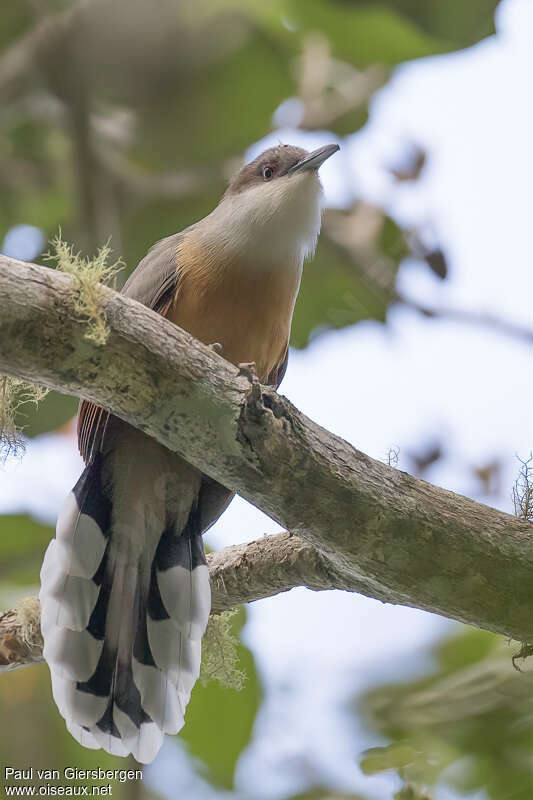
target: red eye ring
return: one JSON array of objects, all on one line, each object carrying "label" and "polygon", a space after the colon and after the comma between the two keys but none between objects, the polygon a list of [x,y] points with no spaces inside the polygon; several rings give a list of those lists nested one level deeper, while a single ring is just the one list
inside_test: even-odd
[{"label": "red eye ring", "polygon": [[267,181],[269,180],[274,176],[276,169],[273,165],[265,165],[262,171],[264,180]]}]

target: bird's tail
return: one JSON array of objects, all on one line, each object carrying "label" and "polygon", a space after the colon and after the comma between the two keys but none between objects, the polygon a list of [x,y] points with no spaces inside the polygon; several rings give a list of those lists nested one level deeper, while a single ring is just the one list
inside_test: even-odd
[{"label": "bird's tail", "polygon": [[[201,641],[210,610],[210,587],[199,522],[198,487],[190,467],[181,462],[184,473],[180,482],[165,460],[167,451],[152,441],[160,469],[139,468],[139,461],[145,461],[146,454],[137,450],[134,468],[128,453],[122,452],[120,470],[110,466],[99,453],[92,459],[64,503],[57,522],[56,536],[47,549],[41,573],[41,624],[44,642],[44,657],[50,668],[54,698],[71,734],[83,745],[126,757],[130,752],[142,764],[154,760],[166,733],[176,733],[184,723],[185,708],[199,673]],[[109,474],[128,473],[113,482]]]}]

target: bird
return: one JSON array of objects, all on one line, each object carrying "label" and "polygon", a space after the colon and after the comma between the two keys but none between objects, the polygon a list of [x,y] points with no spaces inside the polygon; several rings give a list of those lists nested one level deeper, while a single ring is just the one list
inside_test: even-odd
[{"label": "bird", "polygon": [[[50,669],[53,698],[72,736],[82,745],[149,764],[156,757],[166,734],[176,734],[183,726],[186,706],[200,671],[201,641],[210,614],[210,586],[202,535],[218,519],[233,497],[232,492],[150,437],[90,401],[81,400],[78,417],[78,445],[86,467],[59,511],[55,535],[46,551],[40,575],[41,628],[44,642],[43,655]],[[191,226],[154,244],[125,283],[122,293],[149,307],[217,352],[234,365],[253,363],[258,380],[277,389],[286,371],[292,318],[305,260],[313,255],[321,225],[323,192],[317,169],[340,148],[332,143],[310,152],[292,145],[280,144],[266,150],[239,170],[212,213]]]}]

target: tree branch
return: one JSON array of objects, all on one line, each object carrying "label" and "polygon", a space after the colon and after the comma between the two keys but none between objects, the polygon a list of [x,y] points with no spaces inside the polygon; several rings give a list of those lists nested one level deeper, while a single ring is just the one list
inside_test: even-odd
[{"label": "tree branch", "polygon": [[433,307],[423,304],[396,291],[395,300],[405,306],[412,309],[429,318],[442,319],[469,325],[483,327],[490,331],[496,332],[524,342],[531,345],[533,341],[533,328],[522,325],[491,314],[468,309],[455,308],[448,306]]},{"label": "tree branch", "polygon": [[[261,599],[301,586],[317,590],[340,588],[356,591],[356,587],[335,586],[329,571],[327,561],[309,544],[287,532],[267,536],[247,544],[232,546],[208,555],[212,594],[212,613],[217,614],[231,609],[240,604]],[[17,607],[5,612],[0,612],[0,672],[28,665],[42,661],[42,638],[40,634],[40,606],[37,598],[24,598]]]},{"label": "tree branch", "polygon": [[[110,333],[105,347],[85,340],[86,324],[74,317],[72,280],[61,273],[4,257],[0,257],[0,370],[75,395],[89,398],[152,436],[225,485],[238,492],[306,542],[317,553],[315,569],[310,571],[304,558],[278,565],[276,552],[266,561],[257,558],[257,569],[247,577],[239,600],[250,599],[305,583],[313,588],[337,587],[359,591],[382,600],[419,607],[522,640],[533,640],[533,524],[416,479],[374,460],[312,422],[273,390],[260,386],[254,376],[236,368],[183,331],[136,302],[102,287],[102,303]],[[236,550],[227,557],[240,558],[239,577],[246,576],[248,552]],[[226,588],[231,584],[229,567],[222,575]]]}]

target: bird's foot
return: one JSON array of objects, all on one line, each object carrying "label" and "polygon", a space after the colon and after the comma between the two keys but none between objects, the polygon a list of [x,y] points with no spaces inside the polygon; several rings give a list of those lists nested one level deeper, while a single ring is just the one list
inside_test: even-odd
[{"label": "bird's foot", "polygon": [[258,380],[256,369],[256,362],[246,362],[237,364],[239,369],[238,376],[244,376],[248,377],[250,381]]},{"label": "bird's foot", "polygon": [[208,345],[214,352],[220,355],[222,353],[223,347],[221,343],[219,342],[215,342]]}]

